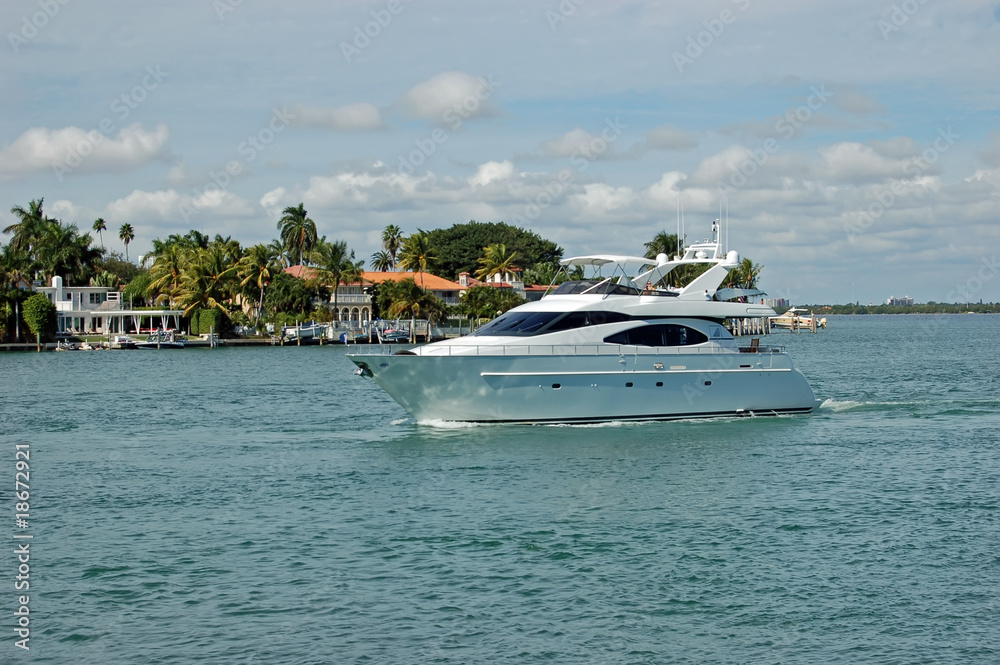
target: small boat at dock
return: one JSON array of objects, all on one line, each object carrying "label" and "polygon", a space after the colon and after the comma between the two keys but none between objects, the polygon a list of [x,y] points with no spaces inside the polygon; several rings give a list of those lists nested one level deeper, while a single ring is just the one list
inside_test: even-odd
[{"label": "small boat at dock", "polygon": [[136,343],[136,348],[143,349],[181,349],[185,348],[185,342],[177,337],[172,329],[166,331],[160,330],[154,332],[144,341]]}]

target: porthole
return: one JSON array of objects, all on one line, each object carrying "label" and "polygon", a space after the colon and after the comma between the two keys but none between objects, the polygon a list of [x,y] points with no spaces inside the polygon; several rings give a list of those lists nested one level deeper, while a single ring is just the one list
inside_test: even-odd
[{"label": "porthole", "polygon": [[625,384],[627,388],[629,388],[633,387],[633,382],[628,382]]},{"label": "porthole", "polygon": [[712,381],[708,380],[710,381],[705,381],[704,385],[706,386],[710,386],[712,385]]},{"label": "porthole", "polygon": [[561,388],[561,384],[559,383],[555,383],[553,384],[552,385],[552,389],[559,389]]},{"label": "porthole", "polygon": [[660,382],[656,382],[656,387],[661,387],[663,386],[663,382],[661,380]]}]

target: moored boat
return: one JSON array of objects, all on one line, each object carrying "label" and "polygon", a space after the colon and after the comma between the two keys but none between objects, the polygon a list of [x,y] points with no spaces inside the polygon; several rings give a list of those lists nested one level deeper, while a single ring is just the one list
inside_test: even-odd
[{"label": "moored boat", "polygon": [[174,330],[158,330],[149,335],[145,341],[135,343],[136,348],[143,349],[181,349],[185,348],[185,342],[174,334]]}]

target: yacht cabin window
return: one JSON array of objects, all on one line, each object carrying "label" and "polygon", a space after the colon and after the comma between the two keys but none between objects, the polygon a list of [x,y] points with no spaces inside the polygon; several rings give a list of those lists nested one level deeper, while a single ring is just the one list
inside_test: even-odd
[{"label": "yacht cabin window", "polygon": [[660,347],[671,347],[695,345],[707,342],[708,338],[705,334],[695,329],[677,324],[654,324],[622,331],[604,338],[604,343],[626,345]]}]

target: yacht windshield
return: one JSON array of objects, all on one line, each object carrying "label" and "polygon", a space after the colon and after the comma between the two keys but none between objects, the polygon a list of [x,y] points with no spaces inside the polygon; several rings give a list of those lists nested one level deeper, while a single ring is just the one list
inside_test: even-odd
[{"label": "yacht windshield", "polygon": [[473,334],[477,336],[527,336],[574,329],[588,326],[629,321],[633,318],[626,314],[610,311],[542,312],[520,312],[510,311],[480,328]]},{"label": "yacht windshield", "polygon": [[479,336],[526,336],[535,334],[543,326],[563,314],[558,312],[521,312],[511,311],[484,325],[473,334]]}]

